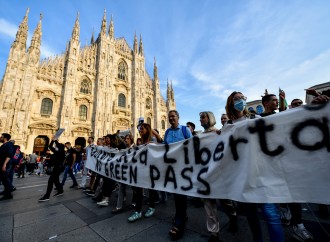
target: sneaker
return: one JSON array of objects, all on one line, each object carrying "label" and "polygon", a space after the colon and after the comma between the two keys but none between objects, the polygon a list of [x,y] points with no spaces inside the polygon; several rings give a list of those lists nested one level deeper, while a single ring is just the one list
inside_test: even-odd
[{"label": "sneaker", "polygon": [[282,224],[287,226],[290,225],[290,221],[292,216],[289,208],[287,207],[280,207],[279,212],[280,210],[280,216]]},{"label": "sneaker", "polygon": [[41,202],[44,202],[49,201],[49,197],[44,196],[37,201]]},{"label": "sneaker", "polygon": [[62,192],[58,192],[53,195],[55,197],[64,195],[63,194],[63,190]]},{"label": "sneaker", "polygon": [[152,216],[155,212],[155,208],[149,207],[147,211],[144,216],[144,217],[148,218]]},{"label": "sneaker", "polygon": [[292,235],[296,240],[304,242],[307,241],[313,241],[314,239],[312,235],[309,231],[307,231],[305,227],[302,225],[304,227],[300,228],[297,226],[293,226],[293,233]]},{"label": "sneaker", "polygon": [[84,193],[89,196],[94,197],[95,196],[95,192],[92,191]]},{"label": "sneaker", "polygon": [[13,195],[9,194],[11,195],[4,195],[1,199],[0,197],[0,201],[6,200],[13,199]]},{"label": "sneaker", "polygon": [[134,209],[136,207],[136,203],[132,203],[132,204],[128,206],[130,210],[131,209]]},{"label": "sneaker", "polygon": [[109,206],[109,200],[106,198],[101,201],[96,203],[98,204],[96,205],[103,206]]},{"label": "sneaker", "polygon": [[78,188],[78,185],[73,184],[73,185],[68,188]]},{"label": "sneaker", "polygon": [[118,207],[114,208],[112,211],[112,214],[118,214],[124,211],[124,209],[122,208],[116,208]]},{"label": "sneaker", "polygon": [[133,213],[128,219],[129,222],[135,222],[137,220],[142,218],[142,212],[135,212],[137,211],[133,212]]}]

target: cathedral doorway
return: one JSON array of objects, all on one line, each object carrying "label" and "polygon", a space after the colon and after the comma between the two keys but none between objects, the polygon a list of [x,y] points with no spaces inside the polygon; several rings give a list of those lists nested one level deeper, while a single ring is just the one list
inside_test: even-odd
[{"label": "cathedral doorway", "polygon": [[35,153],[39,156],[45,156],[48,148],[49,142],[49,138],[47,136],[43,135],[38,135],[34,140],[33,153]]}]

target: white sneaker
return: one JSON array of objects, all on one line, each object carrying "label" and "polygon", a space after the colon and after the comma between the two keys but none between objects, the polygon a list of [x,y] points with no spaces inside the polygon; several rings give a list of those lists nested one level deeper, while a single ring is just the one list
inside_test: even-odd
[{"label": "white sneaker", "polygon": [[303,225],[303,228],[298,228],[298,226],[293,226],[293,237],[299,241],[305,242],[306,241],[313,241],[314,239],[312,234],[308,231],[307,231],[305,227]]},{"label": "white sneaker", "polygon": [[98,204],[96,205],[103,206],[109,206],[109,200],[106,198],[101,201],[96,203]]}]

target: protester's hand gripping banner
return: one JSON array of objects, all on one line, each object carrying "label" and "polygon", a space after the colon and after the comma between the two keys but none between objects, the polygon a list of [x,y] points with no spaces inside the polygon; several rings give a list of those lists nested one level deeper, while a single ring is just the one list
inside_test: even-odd
[{"label": "protester's hand gripping banner", "polygon": [[87,162],[87,168],[112,179],[129,185],[206,198],[225,198],[245,202],[268,203],[307,202],[330,204],[330,136],[329,132],[330,104],[323,106],[307,106],[290,110],[263,118],[253,119],[226,126],[220,135],[213,133],[202,134],[181,142],[167,145],[154,143],[120,151],[92,145]]}]

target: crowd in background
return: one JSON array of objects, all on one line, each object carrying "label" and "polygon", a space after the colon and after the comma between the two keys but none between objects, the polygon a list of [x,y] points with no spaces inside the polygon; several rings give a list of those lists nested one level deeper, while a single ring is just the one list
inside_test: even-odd
[{"label": "crowd in background", "polygon": [[[23,153],[7,133],[2,134],[0,140],[3,144],[0,148],[1,180],[4,187],[1,200],[13,199],[12,192],[16,189],[13,185],[13,177],[16,173],[18,178],[24,178],[26,174],[42,176],[49,175],[46,193],[40,198],[39,202],[49,201],[54,184],[56,190],[53,196],[60,196],[64,194],[64,186],[68,174],[71,178],[72,184],[69,189],[80,189],[93,199],[99,207],[108,206],[113,192],[117,191],[117,201],[111,213],[116,214],[122,212],[128,208],[133,210],[127,221],[133,223],[143,217],[150,218],[156,211],[156,203],[165,202],[170,194],[153,190],[136,187],[131,187],[134,195],[128,206],[124,206],[126,199],[126,191],[129,186],[118,182],[86,169],[86,161],[92,145],[103,146],[112,151],[130,148],[136,145],[144,145],[151,143],[169,144],[188,139],[196,135],[194,122],[189,122],[185,125],[179,125],[179,114],[175,109],[168,112],[170,126],[166,131],[164,137],[160,137],[159,132],[148,124],[142,122],[138,124],[139,137],[135,142],[131,133],[121,137],[119,132],[98,138],[95,145],[94,137],[88,137],[87,147],[73,147],[69,141],[62,145],[54,136],[44,157],[39,156],[34,153],[29,155]],[[206,217],[206,226],[210,234],[209,241],[220,241],[219,228],[218,207],[219,203],[229,219],[229,231],[237,234],[239,226],[237,218],[237,205],[245,209],[247,218],[253,237],[254,241],[263,241],[257,210],[260,209],[268,226],[268,230],[271,241],[278,242],[284,241],[283,224],[291,224],[293,237],[300,241],[313,241],[313,234],[306,229],[302,221],[301,204],[268,204],[240,203],[227,199],[195,199],[189,198],[204,206]],[[284,111],[288,108],[297,108],[303,105],[303,101],[299,99],[293,99],[288,107],[286,103],[284,91],[280,91],[279,95],[266,93],[261,100],[265,111],[259,115],[253,112],[248,112],[246,98],[242,92],[234,92],[229,95],[226,105],[226,113],[222,114],[220,120],[222,125],[233,124],[250,119],[260,118],[271,115],[276,115],[277,111]],[[175,202],[175,214],[173,220],[173,225],[169,232],[171,239],[176,240],[183,236],[187,219],[187,196],[180,194],[172,194]],[[199,122],[204,129],[204,133],[215,132],[221,135],[221,129],[215,128],[216,120],[215,115],[209,111],[203,111],[199,113]],[[319,93],[312,89],[306,89],[307,93],[314,96],[312,104],[323,104],[328,102],[330,98],[330,90]],[[326,205],[320,205],[319,208],[322,215],[328,218],[329,214]],[[79,185],[75,177],[78,172],[82,177]],[[143,212],[144,200],[148,208]],[[63,171],[62,181],[60,181],[60,175]]]}]

